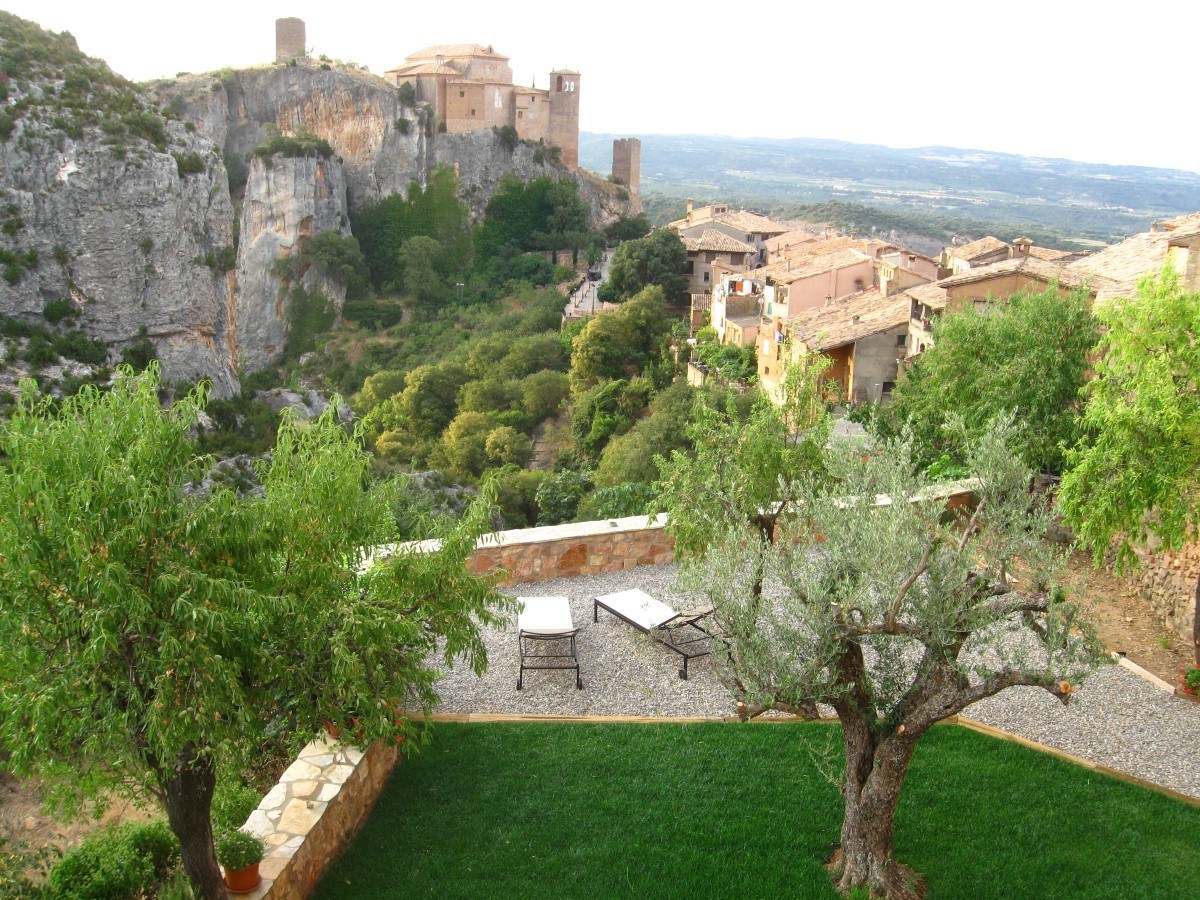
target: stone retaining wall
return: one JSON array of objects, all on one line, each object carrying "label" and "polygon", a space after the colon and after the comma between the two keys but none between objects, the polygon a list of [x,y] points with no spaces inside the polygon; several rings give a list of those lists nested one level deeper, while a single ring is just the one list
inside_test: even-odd
[{"label": "stone retaining wall", "polygon": [[662,515],[652,518],[644,516],[500,532],[484,537],[469,562],[470,569],[478,575],[504,570],[506,574],[497,584],[505,585],[617,571],[638,566],[671,562],[674,557],[674,540],[663,531],[667,517]]},{"label": "stone retaining wall", "polygon": [[1177,552],[1148,552],[1140,554],[1141,566],[1137,574],[1140,591],[1167,627],[1176,633],[1190,647],[1192,640],[1196,582],[1200,574],[1200,542],[1187,545]]},{"label": "stone retaining wall", "polygon": [[328,868],[337,858],[370,812],[400,756],[398,748],[378,742],[365,751],[321,739],[308,744],[248,819],[243,829],[263,838],[268,850],[259,870],[264,880],[256,891],[246,896],[254,900],[302,900],[314,890]]}]

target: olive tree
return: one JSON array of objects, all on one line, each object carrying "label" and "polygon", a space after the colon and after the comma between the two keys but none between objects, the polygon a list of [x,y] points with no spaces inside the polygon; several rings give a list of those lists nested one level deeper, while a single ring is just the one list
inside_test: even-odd
[{"label": "olive tree", "polygon": [[[916,876],[895,860],[892,822],[916,743],[937,722],[1006,688],[1023,684],[1042,688],[1065,702],[1098,655],[1098,645],[1070,600],[1052,585],[1057,551],[1042,539],[1049,513],[1029,489],[1029,474],[993,429],[969,453],[977,501],[969,517],[948,514],[943,494],[916,474],[909,448],[897,444],[869,455],[827,449],[820,474],[804,475],[789,485],[794,513],[778,520],[779,540],[767,544],[740,518],[730,519],[721,539],[710,542],[703,554],[684,562],[683,584],[712,604],[729,648],[716,650],[746,694],[738,710],[747,719],[768,709],[805,710],[818,703],[832,706],[840,720],[845,766],[840,788],[846,805],[836,866],[842,890],[861,888],[890,897],[911,897],[918,889]],[[761,573],[766,575],[764,597],[756,597]]]},{"label": "olive tree", "polygon": [[399,554],[373,566],[364,565],[366,549],[394,538],[395,521],[387,488],[368,486],[368,463],[358,439],[337,424],[331,411],[307,424],[285,418],[272,459],[260,469],[262,493],[245,497],[224,486],[200,487],[207,465],[197,454],[190,434],[206,398],[202,387],[168,408],[160,407],[157,370],[138,376],[120,370],[109,393],[89,387],[58,405],[26,382],[18,406],[0,434],[4,465],[0,470],[0,646],[0,744],[13,770],[43,775],[67,810],[84,800],[148,794],[161,804],[181,845],[185,869],[202,897],[225,897],[211,839],[210,809],[218,766],[274,739],[290,752],[306,742],[323,722],[356,720],[363,742],[416,733],[407,711],[431,708],[436,699],[431,659],[439,649],[447,663],[460,658],[479,671],[487,664],[478,626],[500,621],[500,601],[486,582],[468,573],[464,563],[488,517],[481,505],[441,532],[440,552]]}]

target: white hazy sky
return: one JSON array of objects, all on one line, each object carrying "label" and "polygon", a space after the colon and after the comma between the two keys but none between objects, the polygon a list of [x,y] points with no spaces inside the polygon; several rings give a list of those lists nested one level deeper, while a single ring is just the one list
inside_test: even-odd
[{"label": "white hazy sky", "polygon": [[549,69],[568,66],[581,71],[581,129],[622,133],[707,133],[776,137],[816,137],[908,147],[934,144],[1109,163],[1163,166],[1200,171],[1200,132],[1191,67],[1200,33],[1200,3],[1195,0],[1112,0],[968,3],[939,0],[728,3],[606,0],[602,2],[459,0],[443,18],[438,3],[284,2],[201,0],[186,3],[55,0],[7,0],[2,7],[48,28],[73,32],[82,49],[135,81],[272,60],[275,17],[296,15],[306,20],[308,45],[315,53],[366,64],[377,74],[400,63],[406,54],[432,43],[488,42],[510,57],[517,81],[546,87]]}]

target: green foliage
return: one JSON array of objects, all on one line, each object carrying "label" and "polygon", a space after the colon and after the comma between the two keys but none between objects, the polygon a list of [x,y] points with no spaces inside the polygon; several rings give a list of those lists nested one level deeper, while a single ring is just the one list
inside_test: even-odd
[{"label": "green foliage", "polygon": [[698,333],[698,342],[696,346],[696,357],[710,375],[714,375],[725,383],[738,382],[753,383],[757,378],[757,356],[754,346],[741,347],[712,340],[701,340]]},{"label": "green foliage", "polygon": [[644,515],[655,505],[657,496],[653,485],[641,482],[627,482],[597,488],[586,495],[579,504],[575,517],[581,521],[586,521]]},{"label": "green foliage", "polygon": [[138,338],[128,347],[123,350],[120,360],[121,364],[130,368],[136,373],[140,373],[149,367],[157,358],[157,352],[153,342],[149,339],[147,327],[143,325],[139,329]]},{"label": "green foliage", "polygon": [[633,216],[621,216],[605,229],[605,234],[609,241],[616,243],[644,238],[651,230],[651,225],[647,216],[643,212]]},{"label": "green foliage", "polygon": [[403,107],[410,109],[416,108],[416,99],[415,88],[412,82],[404,82],[398,86],[397,92],[399,101]]},{"label": "green foliage", "polygon": [[596,460],[612,438],[627,431],[647,405],[651,388],[646,381],[610,380],[597,385],[586,393],[576,398],[572,416],[572,432],[575,446],[587,459]]},{"label": "green foliage", "polygon": [[688,296],[688,280],[685,274],[687,251],[680,236],[667,228],[658,228],[642,238],[624,241],[614,253],[609,278],[605,285],[607,295],[601,298],[621,303],[637,295],[650,285],[660,288],[665,301],[674,304],[686,303]]},{"label": "green foliage", "polygon": [[123,900],[141,895],[152,888],[178,858],[179,842],[162,821],[105,829],[91,834],[78,846],[67,852],[51,870],[48,883],[54,896],[77,898],[81,900]]},{"label": "green foliage", "polygon": [[539,420],[556,415],[569,394],[570,390],[569,378],[566,374],[555,371],[546,370],[535,372],[525,377],[520,383],[522,405],[534,418]]},{"label": "green foliage", "polygon": [[244,831],[233,829],[226,829],[215,836],[215,846],[218,862],[229,871],[240,871],[262,861],[265,853],[265,846],[259,838]]},{"label": "green foliage", "polygon": [[[1087,378],[1090,354],[1099,336],[1087,293],[1079,289],[1062,296],[1055,286],[1038,293],[1021,292],[981,310],[971,307],[945,314],[935,327],[935,346],[914,358],[897,385],[891,403],[881,409],[877,430],[890,438],[906,431],[912,436],[917,463],[926,468],[945,454],[962,465],[966,447],[986,430],[991,420],[1005,411],[1015,411],[1022,426],[1016,437],[1019,455],[1036,471],[1062,472],[1065,448],[1074,444],[1079,435],[1079,393]],[[953,417],[960,418],[966,430],[957,430],[949,424]]]},{"label": "green foliage", "polygon": [[243,189],[247,181],[249,168],[245,159],[238,155],[225,153],[224,160],[230,192],[235,195]]},{"label": "green foliage", "polygon": [[347,301],[364,299],[370,291],[369,273],[357,239],[351,235],[344,235],[334,230],[325,230],[303,240],[300,247],[300,260],[303,265],[315,265],[322,273],[342,285],[346,290]]},{"label": "green foliage", "polygon": [[211,821],[216,829],[236,829],[241,827],[263,799],[258,791],[242,782],[239,778],[227,778],[218,782],[213,797],[211,811]]},{"label": "green foliage", "polygon": [[206,169],[205,163],[202,157],[198,154],[194,152],[176,152],[172,154],[176,162],[178,173],[180,177],[185,177],[189,175],[205,173]]},{"label": "green foliage", "polygon": [[538,487],[535,500],[539,509],[537,525],[552,525],[575,520],[580,502],[593,486],[590,472],[565,469],[547,476]]},{"label": "green foliage", "polygon": [[325,334],[330,330],[336,319],[336,308],[322,293],[296,285],[290,290],[290,304],[287,311],[287,317],[289,326],[287,344],[287,356],[293,360],[304,354],[316,349],[318,337]]},{"label": "green foliage", "polygon": [[264,158],[280,155],[286,158],[298,158],[318,156],[326,160],[333,156],[333,147],[325,140],[303,130],[293,135],[275,135],[253,150],[251,155]]},{"label": "green foliage", "polygon": [[494,126],[492,130],[501,146],[511,154],[515,149],[520,141],[519,135],[514,126],[504,125],[506,126]]},{"label": "green foliage", "polygon": [[415,182],[409,186],[407,197],[394,193],[373,206],[352,212],[352,228],[359,241],[376,290],[383,292],[397,292],[403,289],[404,268],[398,254],[402,245],[412,237],[432,238],[441,248],[432,263],[441,279],[462,281],[470,266],[472,247],[467,207],[457,198],[458,178],[452,167],[439,166],[432,173],[424,190]]},{"label": "green foliage", "polygon": [[589,236],[590,210],[580,197],[575,182],[542,177],[526,182],[511,174],[502,178],[487,205],[484,219],[475,236],[477,254],[482,258],[505,257],[531,250],[577,248],[585,245]]},{"label": "green foliage", "polygon": [[237,262],[237,252],[235,247],[231,245],[225,245],[213,251],[207,252],[203,258],[197,261],[219,274],[223,274],[236,268]]},{"label": "green foliage", "polygon": [[626,378],[639,372],[663,350],[671,325],[665,309],[663,291],[657,287],[648,287],[630,299],[615,313],[591,318],[573,341],[570,374],[572,393],[580,395],[602,380]]},{"label": "green foliage", "polygon": [[79,312],[71,300],[65,299],[47,300],[43,306],[43,317],[53,325],[57,325],[65,320],[75,320],[78,316]]},{"label": "green foliage", "polygon": [[[9,772],[49,774],[54,800],[104,799],[150,788],[208,817],[211,797],[203,792],[204,778],[227,752],[254,753],[269,725],[290,752],[306,743],[321,722],[354,709],[365,741],[414,735],[415,726],[396,709],[429,709],[436,700],[437,666],[461,658],[478,673],[487,663],[478,628],[498,623],[506,603],[464,566],[487,522],[487,498],[435,530],[439,551],[399,555],[364,567],[364,550],[395,539],[388,486],[368,487],[368,465],[357,435],[346,433],[331,410],[309,423],[283,422],[270,460],[260,468],[262,494],[244,497],[220,486],[205,495],[185,495],[205,469],[189,436],[206,396],[199,389],[164,410],[156,370],[142,376],[120,371],[110,392],[88,388],[60,403],[35,396],[30,384],[0,437],[7,464],[0,476],[0,505],[28,512],[0,519],[0,551],[7,563],[0,586],[0,744]],[[204,834],[179,834],[193,848]]]},{"label": "green foliage", "polygon": [[517,465],[509,464],[488,471],[487,478],[495,490],[496,505],[500,512],[505,527],[510,529],[531,527],[538,522],[538,508],[537,499],[539,488],[547,474],[543,472],[524,470]]},{"label": "green foliage", "polygon": [[437,266],[442,253],[442,245],[433,238],[422,236],[414,236],[406,240],[399,248],[397,258],[403,272],[401,284],[405,293],[424,304],[429,305],[444,297],[444,285]]},{"label": "green foliage", "polygon": [[1200,519],[1200,351],[1195,338],[1200,332],[1200,294],[1185,290],[1172,270],[1165,270],[1156,278],[1142,279],[1135,296],[1100,306],[1096,311],[1103,329],[1095,378],[1089,385],[1083,419],[1084,438],[1069,453],[1059,496],[1065,518],[1100,565],[1116,541],[1116,562],[1121,569],[1136,564],[1135,547],[1155,536],[1163,547],[1176,548],[1192,538]]},{"label": "green foliage", "polygon": [[0,247],[0,263],[3,267],[3,277],[8,284],[15,285],[19,283],[27,271],[38,267],[38,251],[32,248],[23,253],[19,250],[12,250]]},{"label": "green foliage", "polygon": [[403,135],[409,135],[412,129],[412,121],[404,116],[401,116],[396,119],[394,124],[397,132]]},{"label": "green foliage", "polygon": [[347,300],[343,306],[343,318],[361,328],[374,331],[390,328],[400,323],[403,317],[403,307],[394,300],[377,300],[364,299],[360,300]]},{"label": "green foliage", "polygon": [[449,469],[462,477],[478,477],[488,464],[487,439],[493,428],[492,422],[486,414],[472,411],[467,411],[458,414],[447,426],[441,440],[444,455]]}]

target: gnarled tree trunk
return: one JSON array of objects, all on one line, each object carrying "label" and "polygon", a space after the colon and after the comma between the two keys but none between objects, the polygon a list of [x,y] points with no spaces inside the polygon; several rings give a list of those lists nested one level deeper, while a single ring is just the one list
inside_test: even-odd
[{"label": "gnarled tree trunk", "polygon": [[169,825],[180,841],[183,867],[202,900],[225,900],[228,896],[215,855],[210,815],[216,776],[215,765],[210,756],[197,757],[193,747],[181,754],[173,768],[159,774],[165,798]]},{"label": "gnarled tree trunk", "polygon": [[836,864],[840,874],[839,888],[844,891],[866,886],[873,896],[880,895],[890,899],[922,896],[922,887],[918,877],[894,859],[894,819],[903,783],[917,740],[900,732],[881,736],[873,732],[867,718],[857,715],[841,715],[846,759],[846,775],[842,789],[845,805],[840,847]]}]

